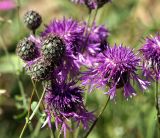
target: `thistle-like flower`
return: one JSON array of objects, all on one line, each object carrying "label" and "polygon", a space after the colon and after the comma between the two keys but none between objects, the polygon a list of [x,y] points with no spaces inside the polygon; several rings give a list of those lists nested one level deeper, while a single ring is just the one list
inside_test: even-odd
[{"label": "thistle-like flower", "polygon": [[[69,50],[73,50],[75,48],[80,47],[81,43],[82,39],[83,41],[84,26],[80,25],[82,24],[78,22],[70,18],[70,19],[63,18],[62,20],[54,20],[47,26],[45,30],[42,34],[42,37],[47,37],[45,36],[51,35],[56,36],[60,38],[64,41],[65,44],[67,49]],[[77,52],[79,52],[78,50]]]},{"label": "thistle-like flower", "polygon": [[145,44],[143,46],[140,50],[142,52],[143,56],[143,70],[144,74],[147,78],[151,78],[160,79],[160,35],[158,34],[157,36],[153,37],[148,37],[146,40]]},{"label": "thistle-like flower", "polygon": [[[79,64],[77,63],[76,54],[80,52],[83,40],[84,26],[83,26],[79,23],[78,22],[71,19],[67,19],[63,18],[63,20],[54,20],[47,26],[45,30],[42,34],[42,37],[45,38],[49,36],[60,39],[59,40],[59,42],[63,43],[63,51],[60,55],[58,59],[62,58],[61,59],[61,63],[59,63],[59,67],[58,70],[60,71],[64,69],[67,75],[69,71],[70,72],[73,74],[79,72]],[[42,45],[42,52],[43,50],[44,49]],[[44,55],[43,53],[42,55]],[[57,41],[56,42],[57,44]]]},{"label": "thistle-like flower", "polygon": [[106,26],[100,25],[101,26],[96,26],[96,25],[95,23],[92,27],[88,27],[86,24],[85,28],[87,33],[85,35],[84,44],[85,42],[84,47],[85,51],[91,55],[95,55],[107,49],[108,46],[106,45],[107,43],[107,39],[109,35],[109,32],[107,28],[104,27]]},{"label": "thistle-like flower", "polygon": [[[64,131],[64,135],[67,128],[70,129],[69,125],[68,124],[70,119],[73,119],[79,125],[81,122],[83,125],[85,130],[86,128],[87,130],[89,123],[89,122],[94,120],[94,118],[93,114],[87,111],[83,103],[83,97],[82,99],[83,90],[79,87],[75,86],[75,83],[73,82],[68,83],[68,84],[63,82],[58,84],[53,82],[54,83],[49,83],[52,85],[47,85],[45,99],[46,111],[48,114],[48,118],[52,119],[51,118],[53,115],[55,118],[56,129],[59,126],[61,126],[61,131]],[[47,123],[51,124],[50,121],[50,120],[48,120],[49,122]]]},{"label": "thistle-like flower", "polygon": [[92,27],[87,27],[89,26],[85,23],[84,22],[85,31],[84,35],[83,44],[81,47],[81,49],[79,55],[76,55],[80,58],[78,58],[80,63],[83,65],[90,67],[96,58],[97,54],[99,54],[99,53],[104,51],[105,50],[109,47],[108,40],[107,41],[109,34],[109,32],[107,28],[106,28],[102,25],[98,26],[94,23]]},{"label": "thistle-like flower", "polygon": [[109,86],[109,91],[105,93],[108,94],[112,100],[115,97],[116,93],[116,89],[121,88],[125,89],[124,90],[124,95],[126,98],[131,97],[131,96],[136,94],[134,89],[131,85],[131,80],[135,80],[142,89],[146,89],[149,84],[149,82],[141,80],[137,74],[136,73],[137,70],[139,65],[140,60],[133,52],[133,50],[131,50],[128,48],[120,46],[116,46],[116,45],[112,48],[107,48],[109,49],[103,52],[98,55],[97,54],[97,59],[93,66],[86,72],[84,74],[82,77],[83,85],[90,84],[92,89],[94,86],[98,87],[105,86]]}]

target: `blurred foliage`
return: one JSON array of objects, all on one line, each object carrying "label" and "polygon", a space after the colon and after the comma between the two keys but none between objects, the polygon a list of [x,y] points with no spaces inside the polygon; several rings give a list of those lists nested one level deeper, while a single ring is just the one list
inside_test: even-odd
[{"label": "blurred foliage", "polygon": [[[23,69],[23,64],[15,54],[15,48],[18,41],[29,33],[29,32],[24,26],[22,21],[24,12],[29,9],[31,9],[39,11],[43,18],[43,24],[38,32],[41,32],[44,27],[44,25],[54,18],[61,18],[64,16],[71,17],[80,20],[87,20],[88,16],[88,11],[86,7],[73,4],[67,0],[20,0],[15,2],[21,7],[10,11],[0,12],[0,90],[5,93],[0,93],[0,138],[17,138],[24,124],[29,102],[29,98],[33,88],[31,80],[25,73]],[[111,101],[101,119],[100,119],[90,135],[89,138],[158,138],[156,114],[154,99],[154,92],[155,88],[153,83],[151,88],[144,93],[138,92],[136,97],[128,100],[124,99],[120,91],[116,101]],[[153,35],[159,31],[160,25],[159,15],[160,13],[160,0],[113,0],[112,3],[105,6],[99,10],[96,20],[97,24],[103,24],[109,29],[110,33],[109,42],[113,45],[115,43],[127,45],[136,49],[138,49],[142,44],[144,38],[148,35]],[[29,128],[25,133],[25,138],[46,138],[50,137],[50,131],[47,127],[41,128],[42,124],[40,120],[44,120],[44,116],[40,110],[37,115],[39,120],[35,119],[29,126]],[[97,91],[88,95],[87,105],[89,110],[99,112],[103,106],[107,98],[103,94],[104,90],[97,90]],[[37,83],[38,93],[41,94],[41,89]],[[34,102],[32,104],[32,109],[38,103]],[[36,101],[38,97],[34,97],[34,101]],[[85,132],[80,129],[81,134]]]}]

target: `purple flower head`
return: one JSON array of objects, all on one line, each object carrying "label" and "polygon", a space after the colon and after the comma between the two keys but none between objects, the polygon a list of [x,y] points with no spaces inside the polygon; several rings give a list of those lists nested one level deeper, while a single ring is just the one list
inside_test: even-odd
[{"label": "purple flower head", "polygon": [[84,129],[88,128],[88,123],[91,121],[93,121],[94,117],[91,113],[86,110],[84,106],[83,101],[82,95],[83,91],[80,87],[75,86],[75,82],[71,82],[67,84],[65,83],[61,83],[57,84],[51,83],[46,90],[45,100],[46,108],[47,111],[50,112],[50,116],[52,116],[52,114],[55,118],[55,122],[58,129],[59,124],[62,128],[65,134],[65,130],[66,128],[70,129],[69,128],[67,121],[71,119],[75,120],[78,124],[79,126],[79,123],[82,123],[84,127]]},{"label": "purple flower head", "polygon": [[139,50],[142,52],[143,56],[143,67],[144,75],[148,78],[153,78],[160,79],[160,35],[158,34],[157,36],[153,37],[147,38],[145,43],[141,49]]},{"label": "purple flower head", "polygon": [[116,93],[116,89],[121,88],[125,89],[124,90],[124,96],[127,98],[133,96],[131,95],[135,95],[135,91],[133,87],[131,85],[131,80],[135,80],[142,89],[146,89],[149,84],[149,82],[143,81],[140,79],[136,73],[137,69],[139,65],[140,60],[133,52],[133,50],[128,49],[130,48],[122,47],[122,45],[118,46],[115,45],[113,48],[107,48],[109,49],[103,52],[98,55],[97,54],[97,59],[93,66],[94,67],[89,68],[89,71],[85,72],[84,75],[83,77],[82,75],[82,80],[84,85],[89,84],[91,85],[91,90],[95,85],[96,87],[107,86],[105,85],[109,86],[109,90],[106,94],[110,95],[111,100],[112,99],[115,97]]},{"label": "purple flower head", "polygon": [[84,40],[86,44],[84,46],[86,47],[84,48],[90,55],[94,55],[98,54],[98,53],[103,51],[106,50],[107,46],[106,48],[107,43],[107,39],[109,35],[109,31],[102,25],[98,26],[97,27],[95,23],[92,27],[86,27],[87,33],[85,35],[85,40]]},{"label": "purple flower head", "polygon": [[59,64],[59,68],[57,70],[64,72],[67,72],[64,74],[68,74],[68,72],[73,72],[71,73],[75,75],[78,71],[79,73],[79,65],[77,61],[76,55],[80,52],[81,52],[81,49],[83,40],[84,26],[83,26],[79,23],[78,22],[71,19],[67,19],[63,18],[62,20],[54,20],[47,26],[45,30],[42,34],[43,39],[44,38],[50,35],[55,36],[61,39],[64,43],[65,47],[65,51],[61,61],[63,61]]},{"label": "purple flower head", "polygon": [[[73,51],[75,50],[73,49],[78,49],[79,46],[80,48],[81,42],[83,39],[84,28],[81,24],[74,20],[70,18],[70,19],[63,18],[62,20],[54,20],[47,26],[45,30],[42,34],[43,37],[45,37],[49,35],[54,35],[60,37],[65,42],[66,46],[67,49]],[[80,51],[75,51],[78,52]]]},{"label": "purple flower head", "polygon": [[4,0],[0,1],[0,11],[4,11],[14,9],[16,6],[15,2],[12,0]]},{"label": "purple flower head", "polygon": [[86,32],[84,35],[83,46],[82,44],[81,50],[82,52],[77,56],[80,63],[86,66],[90,67],[96,58],[97,54],[99,54],[99,53],[104,51],[105,50],[109,47],[107,40],[108,36],[109,36],[109,32],[103,25],[97,26],[96,27],[96,23],[95,25],[94,23],[92,27],[88,27],[86,23],[84,24]]},{"label": "purple flower head", "polygon": [[105,3],[111,2],[111,0],[70,0],[73,2],[80,4],[85,4],[90,10],[95,9],[97,9],[103,7],[103,5],[107,4]]}]

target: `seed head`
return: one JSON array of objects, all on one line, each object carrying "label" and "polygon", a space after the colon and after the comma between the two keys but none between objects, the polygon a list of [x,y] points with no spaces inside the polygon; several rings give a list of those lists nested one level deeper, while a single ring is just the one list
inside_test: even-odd
[{"label": "seed head", "polygon": [[45,61],[45,62],[49,63],[53,63],[54,64],[60,62],[61,59],[65,51],[65,46],[63,42],[59,37],[55,36],[48,36],[44,41],[42,45],[42,49],[41,50],[43,57]]},{"label": "seed head", "polygon": [[52,71],[52,67],[51,66],[47,66],[43,60],[37,60],[37,62],[36,62],[30,67],[30,71],[29,72],[32,77],[32,79],[33,79],[37,81],[41,81],[49,79],[49,78],[51,75]]},{"label": "seed head", "polygon": [[33,42],[27,38],[25,38],[19,42],[17,46],[16,51],[17,55],[25,61],[29,61],[33,60],[37,57],[38,53],[38,50],[34,42]]},{"label": "seed head", "polygon": [[26,24],[27,28],[29,28],[31,30],[35,30],[41,25],[42,21],[42,19],[40,15],[38,15],[40,14],[35,11],[31,10],[27,12],[26,12],[24,16],[24,23]]}]

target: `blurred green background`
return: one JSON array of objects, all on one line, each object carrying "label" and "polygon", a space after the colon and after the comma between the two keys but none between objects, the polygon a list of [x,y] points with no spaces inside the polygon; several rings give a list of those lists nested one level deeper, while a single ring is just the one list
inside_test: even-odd
[{"label": "blurred green background", "polygon": [[[57,18],[61,18],[64,16],[71,17],[78,20],[87,20],[88,16],[88,10],[83,6],[78,6],[66,0],[20,0],[14,2],[17,4],[17,8],[7,11],[0,11],[0,138],[16,138],[18,137],[25,122],[25,117],[27,114],[29,100],[33,87],[30,78],[24,73],[22,61],[16,56],[15,51],[16,45],[19,40],[25,36],[29,35],[29,31],[25,27],[22,20],[25,12],[30,9],[39,11],[43,18],[43,24],[39,30],[40,33],[44,29],[44,25],[49,23],[50,20]],[[88,138],[159,138],[158,133],[154,94],[155,87],[153,83],[152,86],[144,93],[140,91],[137,92],[137,96],[128,100],[124,99],[119,91],[116,101],[111,101],[106,110]],[[143,44],[145,36],[156,34],[160,28],[160,0],[112,0],[113,2],[100,9],[96,18],[96,22],[99,24],[103,24],[109,29],[110,33],[109,41],[113,46],[114,43],[126,45],[138,49]],[[50,131],[47,126],[45,128],[41,128],[43,119],[43,115],[37,113],[37,118],[35,118],[30,126],[26,131],[24,137],[29,138],[50,138]],[[97,91],[88,95],[87,106],[90,111],[96,111],[95,114],[98,114],[101,109],[104,105],[107,98],[103,95],[102,90],[95,90]],[[37,85],[39,94],[41,94],[41,89],[38,83]],[[85,133],[82,129],[80,134]],[[37,101],[36,96],[33,100]],[[83,136],[79,135],[79,138]]]}]

